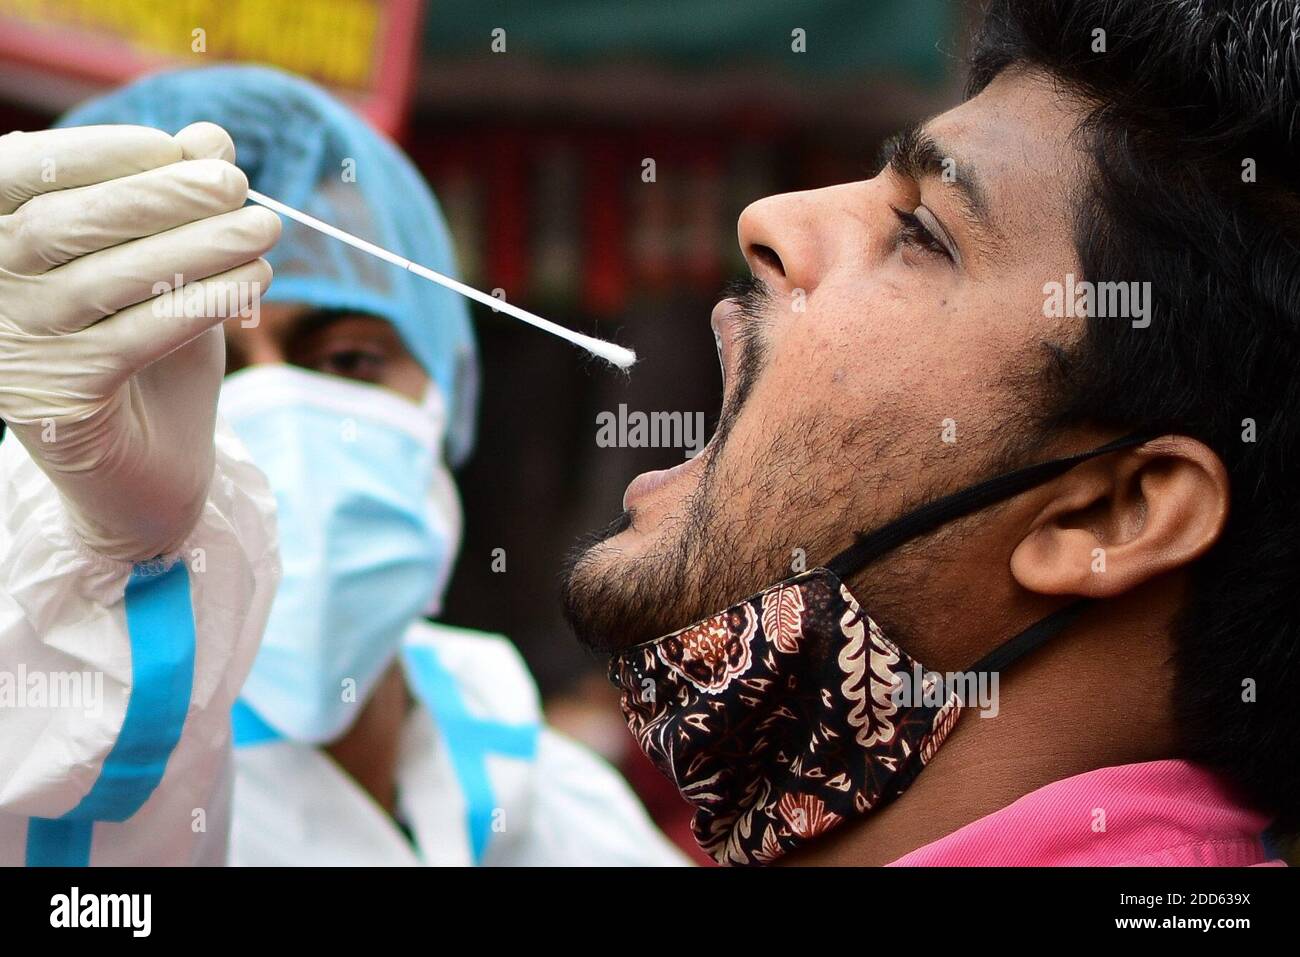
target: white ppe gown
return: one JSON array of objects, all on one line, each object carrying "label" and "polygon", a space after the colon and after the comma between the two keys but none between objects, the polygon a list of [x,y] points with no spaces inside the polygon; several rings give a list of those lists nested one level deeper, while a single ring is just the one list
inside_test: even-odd
[{"label": "white ppe gown", "polygon": [[328,754],[315,745],[283,739],[242,704],[236,709],[236,770],[230,863],[237,865],[324,865],[654,866],[686,864],[686,859],[654,826],[622,778],[598,756],[542,724],[538,692],[516,648],[502,637],[419,621],[405,634],[402,661],[406,682],[417,700],[403,728],[397,768],[398,810],[406,833]]},{"label": "white ppe gown", "polygon": [[232,770],[230,710],[255,656],[279,575],[274,528],[274,500],[264,479],[226,428],[218,424],[215,475],[199,522],[175,555],[135,565],[94,554],[70,531],[58,493],[12,434],[0,441],[0,865],[152,865],[223,864],[227,855]]}]

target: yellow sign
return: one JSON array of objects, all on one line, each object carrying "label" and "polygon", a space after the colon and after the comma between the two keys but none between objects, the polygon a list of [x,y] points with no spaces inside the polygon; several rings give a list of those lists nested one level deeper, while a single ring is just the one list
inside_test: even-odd
[{"label": "yellow sign", "polygon": [[207,63],[223,60],[253,61],[274,65],[334,85],[360,90],[371,87],[381,45],[384,4],[379,0],[112,0],[2,0],[0,16],[46,30],[70,31],[125,43],[138,52],[186,61],[202,56]]}]

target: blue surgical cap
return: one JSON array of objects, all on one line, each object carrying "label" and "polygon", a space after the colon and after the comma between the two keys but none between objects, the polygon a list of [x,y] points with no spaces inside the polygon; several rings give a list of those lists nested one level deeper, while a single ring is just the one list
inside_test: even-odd
[{"label": "blue surgical cap", "polygon": [[[76,107],[58,122],[62,126],[122,123],[154,127],[173,134],[193,122],[210,121],[223,127],[235,141],[237,160],[254,189],[423,265],[455,276],[452,242],[435,198],[410,161],[395,146],[331,96],[305,80],[268,67],[220,66],[155,74]],[[447,457],[455,464],[463,460],[472,446],[477,392],[477,356],[467,305],[460,296],[299,224],[284,219],[282,238],[267,257],[276,274],[264,301],[300,302],[319,308],[358,311],[388,320],[442,393],[448,409]]]}]

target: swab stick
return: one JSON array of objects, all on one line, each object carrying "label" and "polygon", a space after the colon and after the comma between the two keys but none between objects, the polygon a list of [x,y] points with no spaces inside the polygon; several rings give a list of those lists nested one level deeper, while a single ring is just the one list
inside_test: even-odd
[{"label": "swab stick", "polygon": [[277,213],[426,279],[561,338],[582,348],[621,369],[630,368],[636,361],[635,351],[610,342],[576,332],[505,301],[489,295],[458,281],[357,237],[256,191],[249,189],[247,198]]}]

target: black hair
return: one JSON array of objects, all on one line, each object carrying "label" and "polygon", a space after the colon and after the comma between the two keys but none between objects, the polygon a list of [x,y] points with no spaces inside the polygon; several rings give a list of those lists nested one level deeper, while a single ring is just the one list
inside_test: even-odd
[{"label": "black hair", "polygon": [[990,0],[972,49],[968,93],[974,95],[1008,67],[1044,70],[1085,105],[1078,134],[1091,162],[1074,198],[1074,241],[1084,278],[1096,282],[1151,282],[1150,326],[1142,329],[1120,318],[1091,317],[1078,344],[1060,358],[1052,424],[1090,423],[1125,430],[1149,425],[1198,438],[1219,455],[1231,476],[1231,510],[1225,532],[1210,552],[1191,567],[1189,596],[1175,628],[1173,705],[1182,755],[1227,775],[1285,834],[1300,831],[1300,487],[1295,466],[1300,456],[1300,17],[1296,0]]}]

